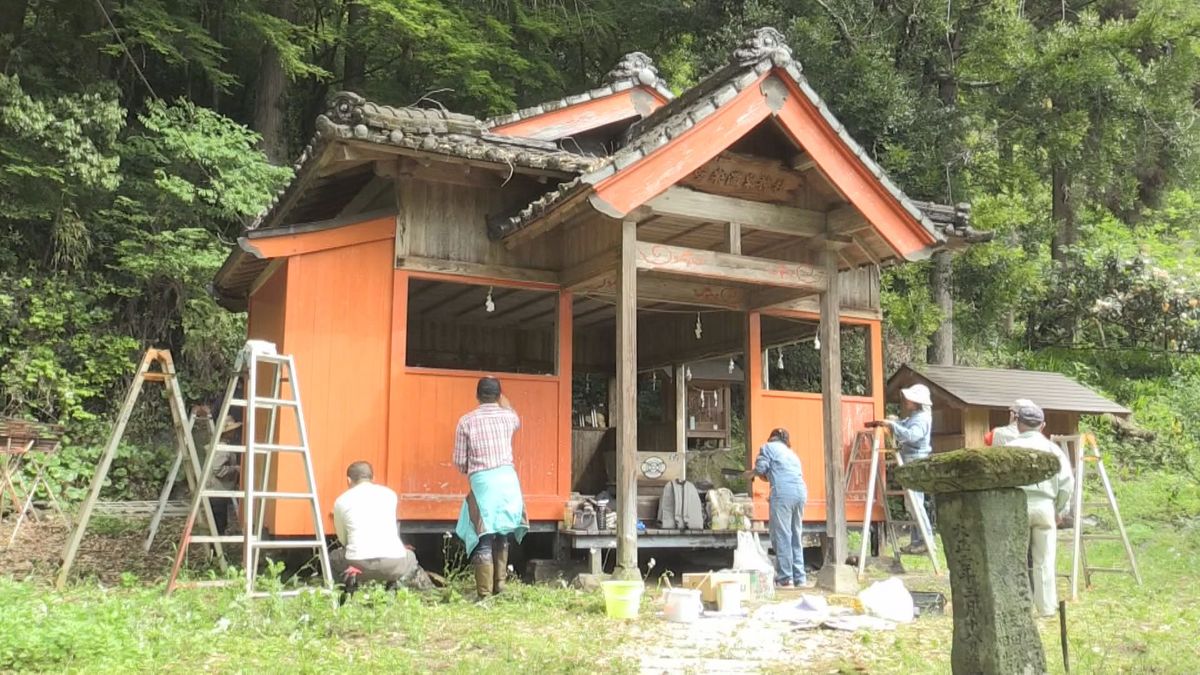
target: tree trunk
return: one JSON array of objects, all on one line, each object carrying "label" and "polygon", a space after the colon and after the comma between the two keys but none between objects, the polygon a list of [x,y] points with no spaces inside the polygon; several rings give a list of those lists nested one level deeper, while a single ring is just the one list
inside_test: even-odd
[{"label": "tree trunk", "polygon": [[[934,253],[932,267],[930,271],[930,286],[934,301],[941,311],[943,317],[939,326],[932,336],[927,351],[927,360],[930,364],[954,365],[954,301],[952,293],[952,252],[944,249]],[[963,127],[956,122],[952,127],[952,136],[948,140],[949,152],[944,158],[946,169],[946,189],[945,198],[948,203],[954,203],[956,182],[953,178],[953,163],[962,146],[961,131]],[[939,99],[946,108],[956,110],[959,84],[952,68],[949,64],[938,78]],[[948,64],[956,63],[961,45],[960,32],[956,31],[948,38],[946,59]]]},{"label": "tree trunk", "polygon": [[[254,128],[261,136],[260,146],[270,162],[277,165],[284,165],[289,158],[286,129],[286,106],[285,97],[287,82],[279,54],[271,45],[265,45],[261,52],[254,115]],[[292,0],[280,0],[275,7],[274,15],[290,22],[292,15]]]},{"label": "tree trunk", "polygon": [[940,250],[933,255],[933,265],[930,273],[931,289],[934,300],[943,315],[941,324],[931,337],[931,341],[927,350],[927,360],[929,364],[946,365],[954,365],[954,329],[953,322],[954,306],[952,292],[952,253],[947,250]]},{"label": "tree trunk", "polygon": [[365,87],[365,74],[367,58],[367,53],[363,41],[368,10],[361,2],[350,2],[348,7],[347,24],[348,41],[345,53],[344,62],[343,89],[362,94]]},{"label": "tree trunk", "polygon": [[1055,166],[1052,171],[1052,220],[1055,226],[1055,232],[1052,238],[1052,258],[1061,263],[1065,263],[1067,259],[1067,248],[1077,243],[1078,237],[1073,200],[1070,193],[1070,173],[1064,166]]},{"label": "tree trunk", "polygon": [[8,58],[14,46],[20,41],[28,8],[28,0],[11,0],[9,8],[0,12],[0,62],[1,72],[8,72]]}]

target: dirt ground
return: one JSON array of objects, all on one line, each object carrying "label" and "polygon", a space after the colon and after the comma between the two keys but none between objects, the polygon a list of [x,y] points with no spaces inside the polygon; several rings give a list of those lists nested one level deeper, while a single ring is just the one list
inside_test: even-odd
[{"label": "dirt ground", "polygon": [[[182,524],[179,518],[165,519],[149,553],[142,550],[148,531],[148,521],[144,519],[123,520],[95,515],[82,543],[72,572],[75,578],[95,578],[105,584],[118,584],[123,574],[132,574],[149,582],[162,579],[173,563]],[[11,518],[0,519],[0,574],[11,574],[14,578],[50,582],[57,574],[69,529],[54,516],[44,516],[40,521],[23,523],[12,546],[6,546],[15,524]]]}]

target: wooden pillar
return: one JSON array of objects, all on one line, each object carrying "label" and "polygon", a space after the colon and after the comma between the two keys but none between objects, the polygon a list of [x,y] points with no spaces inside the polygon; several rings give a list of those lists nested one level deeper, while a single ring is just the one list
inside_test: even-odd
[{"label": "wooden pillar", "polygon": [[676,452],[685,452],[687,448],[688,417],[687,402],[686,364],[677,364],[674,369],[675,397],[674,407],[676,427]]},{"label": "wooden pillar", "polygon": [[[767,440],[761,435],[766,431],[761,429],[762,423],[758,418],[760,408],[759,399],[764,388],[763,375],[765,364],[762,358],[760,313],[756,312],[749,312],[745,315],[744,344],[745,422],[744,426],[748,467],[753,467],[759,445]],[[754,480],[751,486],[751,495],[756,498],[761,495],[765,497],[766,487],[763,481]],[[755,519],[765,519],[766,513],[757,513],[757,503]]]},{"label": "wooden pillar", "polygon": [[728,252],[735,255],[742,255],[742,232],[740,223],[729,222],[726,227],[726,247]]},{"label": "wooden pillar", "polygon": [[637,309],[636,221],[623,221],[621,228],[621,245],[617,276],[616,347],[616,365],[617,399],[619,414],[616,436],[616,457],[618,512],[617,543],[617,576],[627,578],[638,578],[637,529]]},{"label": "wooden pillar", "polygon": [[835,250],[827,249],[821,253],[821,263],[827,274],[828,286],[820,298],[821,378],[822,383],[823,429],[826,496],[826,523],[828,542],[825,562],[840,565],[844,564],[847,556],[847,542],[842,421],[842,369],[840,349],[840,322],[838,258]]}]

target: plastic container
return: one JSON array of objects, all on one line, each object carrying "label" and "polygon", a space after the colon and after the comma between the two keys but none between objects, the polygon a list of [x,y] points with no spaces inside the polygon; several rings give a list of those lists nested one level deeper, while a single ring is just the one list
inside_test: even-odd
[{"label": "plastic container", "polygon": [[691,589],[667,589],[664,593],[664,615],[668,621],[683,623],[690,623],[698,619],[703,609],[700,591]]},{"label": "plastic container", "polygon": [[718,610],[722,612],[739,612],[741,609],[742,595],[742,588],[740,583],[736,581],[728,581],[718,584],[717,601]]},{"label": "plastic container", "polygon": [[616,619],[632,619],[637,618],[644,589],[642,581],[625,581],[613,580],[603,582],[602,586],[605,602],[607,616]]},{"label": "plastic container", "polygon": [[946,602],[944,594],[937,592],[912,591],[911,593],[914,603],[917,617],[944,614]]}]

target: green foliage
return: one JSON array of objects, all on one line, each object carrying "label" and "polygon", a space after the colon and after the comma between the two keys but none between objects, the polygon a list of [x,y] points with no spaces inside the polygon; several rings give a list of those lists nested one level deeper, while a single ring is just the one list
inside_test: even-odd
[{"label": "green foliage", "polygon": [[[240,223],[259,211],[289,171],[268,165],[253,149],[257,136],[213,112],[184,101],[174,106],[152,101],[134,124],[124,125],[125,112],[110,94],[31,95],[16,78],[0,76],[0,188],[7,195],[0,207],[0,230],[7,243],[0,253],[0,412],[68,424],[68,444],[51,469],[71,498],[76,497],[97,454],[140,350],[150,345],[172,349],[189,400],[206,400],[217,391],[244,331],[242,318],[217,308],[206,287],[228,253],[227,238],[237,233]],[[118,495],[146,496],[148,482],[161,479],[162,471],[145,472],[163,458],[146,449],[128,452],[133,463],[116,471],[113,482]],[[130,425],[131,437],[140,447],[155,447],[168,419],[161,408],[156,416],[139,413]]]}]

